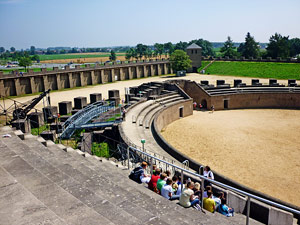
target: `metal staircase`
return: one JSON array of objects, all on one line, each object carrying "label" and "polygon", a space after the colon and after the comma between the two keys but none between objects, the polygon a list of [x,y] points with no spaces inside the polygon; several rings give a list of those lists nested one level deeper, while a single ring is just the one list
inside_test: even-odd
[{"label": "metal staircase", "polygon": [[[66,139],[70,138],[76,129],[86,128],[89,126],[83,126],[85,125],[92,120],[102,114],[111,110],[115,110],[115,102],[98,101],[98,102],[89,105],[72,116],[66,121],[62,125],[62,133],[60,137],[62,139]],[[94,127],[96,126],[91,126]]]}]

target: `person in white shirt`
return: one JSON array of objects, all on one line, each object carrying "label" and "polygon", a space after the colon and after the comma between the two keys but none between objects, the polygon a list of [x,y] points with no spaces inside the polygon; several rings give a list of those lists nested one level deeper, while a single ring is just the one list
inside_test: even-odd
[{"label": "person in white shirt", "polygon": [[168,178],[165,185],[162,187],[161,191],[161,195],[167,199],[172,200],[180,199],[178,198],[181,196],[177,195],[173,195],[172,183],[172,179]]},{"label": "person in white shirt", "polygon": [[[205,166],[203,176],[212,180],[214,180],[214,175],[209,166]],[[204,182],[204,187],[207,187],[205,186],[210,185],[210,182],[206,180]]]}]

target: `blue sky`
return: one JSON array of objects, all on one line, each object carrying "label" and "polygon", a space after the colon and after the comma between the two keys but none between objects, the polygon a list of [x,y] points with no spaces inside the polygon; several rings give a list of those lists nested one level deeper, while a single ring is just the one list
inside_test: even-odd
[{"label": "blue sky", "polygon": [[300,37],[300,0],[248,0],[180,0],[126,0],[21,0],[0,0],[0,46],[7,48],[13,46],[18,49],[27,48],[33,45],[37,47],[61,46],[80,47],[91,47],[133,45],[138,43],[151,44],[158,42],[170,42],[186,41],[201,38],[211,41],[225,41],[227,36],[231,36],[234,41],[239,42],[243,41],[248,30],[258,42],[268,42],[269,37],[276,32],[293,37]]}]

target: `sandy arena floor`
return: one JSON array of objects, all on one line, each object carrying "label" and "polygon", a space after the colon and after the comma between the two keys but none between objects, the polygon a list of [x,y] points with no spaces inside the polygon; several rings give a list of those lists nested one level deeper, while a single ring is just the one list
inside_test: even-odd
[{"label": "sandy arena floor", "polygon": [[162,133],[165,139],[177,149],[203,164],[208,165],[214,170],[240,183],[280,199],[291,203],[300,206],[300,110],[279,110],[275,109],[263,110],[239,110],[217,111],[213,113],[208,112],[194,111],[194,115],[178,120],[164,128]]}]

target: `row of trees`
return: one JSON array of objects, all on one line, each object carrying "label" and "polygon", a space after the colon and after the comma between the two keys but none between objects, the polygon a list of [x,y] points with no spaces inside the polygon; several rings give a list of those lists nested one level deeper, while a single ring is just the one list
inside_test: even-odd
[{"label": "row of trees", "polygon": [[125,56],[127,60],[135,59],[150,58],[154,57],[155,58],[161,58],[164,54],[166,58],[168,56],[169,56],[176,50],[181,50],[185,51],[187,47],[193,43],[195,43],[201,47],[202,47],[202,55],[207,57],[208,56],[215,56],[215,51],[214,53],[212,45],[209,41],[201,39],[197,39],[199,40],[193,40],[189,42],[181,42],[181,41],[175,44],[170,43],[172,42],[163,43],[165,44],[159,43],[155,43],[154,46],[149,46],[142,44],[138,44],[137,46],[126,51],[126,56]]},{"label": "row of trees", "polygon": [[233,41],[229,36],[227,39],[220,51],[221,51],[223,57],[227,57],[231,58],[235,57],[240,56],[247,58],[253,57],[254,58],[261,57],[265,58],[266,57],[276,58],[279,57],[283,58],[292,57],[297,57],[300,53],[300,39],[298,38],[289,39],[289,36],[283,36],[280,34],[276,33],[270,37],[269,42],[266,48],[266,51],[260,51],[259,43],[255,41],[254,37],[248,32],[245,38],[245,42],[240,44],[237,50],[234,46]]}]

